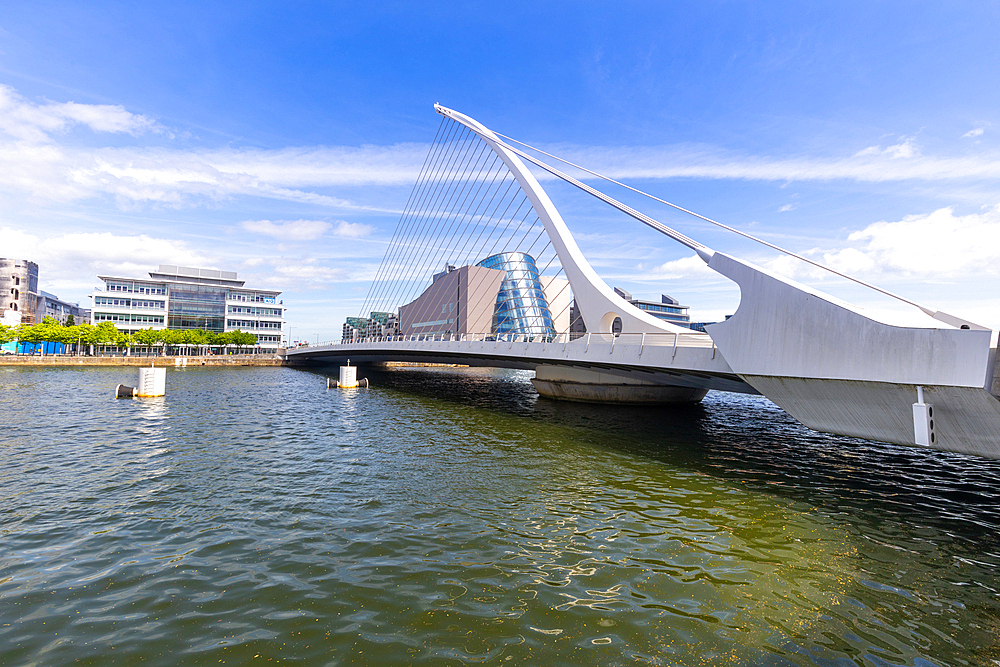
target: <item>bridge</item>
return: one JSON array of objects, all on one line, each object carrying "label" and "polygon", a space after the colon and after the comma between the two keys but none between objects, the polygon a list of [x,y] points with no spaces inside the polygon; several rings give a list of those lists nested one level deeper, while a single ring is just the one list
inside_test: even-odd
[{"label": "bridge", "polygon": [[[361,311],[368,316],[348,319],[342,340],[287,351],[290,363],[409,361],[533,369],[536,390],[550,398],[602,402],[651,403],[700,401],[709,390],[761,393],[809,428],[830,433],[1000,458],[1000,371],[997,366],[997,332],[964,319],[929,308],[498,133],[462,113],[435,104],[442,121]],[[637,307],[601,279],[580,250],[567,225],[534,174],[562,180],[690,249],[710,268],[740,286],[740,305],[732,317],[697,332],[676,321],[669,308]],[[714,250],[568,174],[564,169],[584,172],[765,245],[905,304],[913,313],[903,321],[894,311],[868,311],[723,252]]]}]

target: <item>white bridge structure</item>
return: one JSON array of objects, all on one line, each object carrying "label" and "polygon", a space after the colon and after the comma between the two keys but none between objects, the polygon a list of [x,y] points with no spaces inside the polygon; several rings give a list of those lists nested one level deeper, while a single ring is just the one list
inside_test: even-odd
[{"label": "white bridge structure", "polygon": [[[823,432],[1000,458],[1000,380],[997,365],[997,331],[929,308],[843,274],[836,274],[912,306],[915,316],[901,323],[893,313],[870,312],[700,243],[576,179],[537,157],[539,153],[609,181],[603,176],[496,133],[464,114],[435,104],[443,121],[362,310],[367,328],[335,342],[291,349],[286,354],[291,363],[410,361],[533,369],[535,387],[543,396],[569,400],[636,403],[696,402],[710,390],[763,394],[804,425]],[[526,163],[574,186],[693,250],[710,268],[739,285],[741,302],[731,319],[708,326],[704,334],[660,319],[626,301],[601,279],[583,255],[561,215]],[[765,242],[753,239],[817,266],[821,265]]]}]

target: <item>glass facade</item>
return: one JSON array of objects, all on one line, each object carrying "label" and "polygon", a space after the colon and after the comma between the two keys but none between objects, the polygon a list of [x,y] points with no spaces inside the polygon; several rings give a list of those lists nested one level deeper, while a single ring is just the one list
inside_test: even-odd
[{"label": "glass facade", "polygon": [[553,321],[545,295],[541,285],[539,273],[534,258],[524,253],[510,252],[491,256],[479,262],[477,266],[505,271],[506,273],[497,296],[491,330],[495,334],[555,334]]},{"label": "glass facade", "polygon": [[169,295],[170,303],[167,326],[171,329],[200,329],[206,331],[221,332],[225,330],[226,300],[227,290],[223,287],[204,285],[183,284],[185,285],[169,285]]}]

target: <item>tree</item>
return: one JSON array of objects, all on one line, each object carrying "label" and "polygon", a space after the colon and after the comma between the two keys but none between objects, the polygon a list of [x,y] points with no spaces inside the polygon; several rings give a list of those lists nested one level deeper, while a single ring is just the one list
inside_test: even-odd
[{"label": "tree", "polygon": [[130,354],[130,349],[134,343],[133,334],[124,332],[117,331],[117,335],[115,338],[114,342],[117,347],[126,347],[126,355]]},{"label": "tree", "polygon": [[41,338],[42,330],[38,329],[34,326],[29,324],[19,324],[16,329],[17,338],[19,341],[31,344],[36,344],[42,342],[43,339]]},{"label": "tree", "polygon": [[0,345],[12,342],[17,339],[17,332],[15,327],[0,324]]},{"label": "tree", "polygon": [[65,342],[66,335],[65,328],[62,324],[50,316],[46,316],[43,321],[32,326],[33,333],[36,340],[35,342]]},{"label": "tree", "polygon": [[198,346],[207,344],[207,338],[205,332],[195,329],[182,330],[183,335],[181,343],[189,345],[198,345]]},{"label": "tree", "polygon": [[96,345],[104,345],[116,343],[119,332],[113,323],[105,321],[93,327],[91,344]]},{"label": "tree", "polygon": [[162,342],[161,332],[150,328],[134,331],[133,338],[137,344],[147,346],[152,346]]},{"label": "tree", "polygon": [[75,319],[72,313],[67,316],[67,318],[65,324],[66,327],[70,327],[75,326]]},{"label": "tree", "polygon": [[96,345],[96,327],[88,323],[84,323],[75,327],[77,330],[77,338],[81,345],[87,346]]},{"label": "tree", "polygon": [[239,348],[256,345],[257,341],[257,336],[252,333],[237,330],[230,333],[231,337],[231,342]]}]

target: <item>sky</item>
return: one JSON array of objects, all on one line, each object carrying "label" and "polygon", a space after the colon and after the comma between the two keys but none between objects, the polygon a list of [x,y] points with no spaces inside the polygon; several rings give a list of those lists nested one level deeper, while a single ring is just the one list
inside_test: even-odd
[{"label": "sky", "polygon": [[[1000,327],[1000,51],[996,46],[1000,4],[979,2],[772,2],[362,3],[58,2],[5,0],[0,16],[0,255],[39,262],[41,288],[87,307],[99,274],[141,277],[161,263],[234,270],[251,286],[281,289],[293,340],[338,340],[343,319],[359,312],[439,123],[435,102],[469,114],[490,127],[918,302],[989,326]],[[648,300],[669,293],[691,308],[692,320],[713,322],[736,310],[740,291],[678,244],[565,184],[546,179],[545,186],[588,259],[607,282]],[[591,184],[717,250],[734,254],[868,308],[896,310],[906,307],[625,190],[591,180]]]}]

